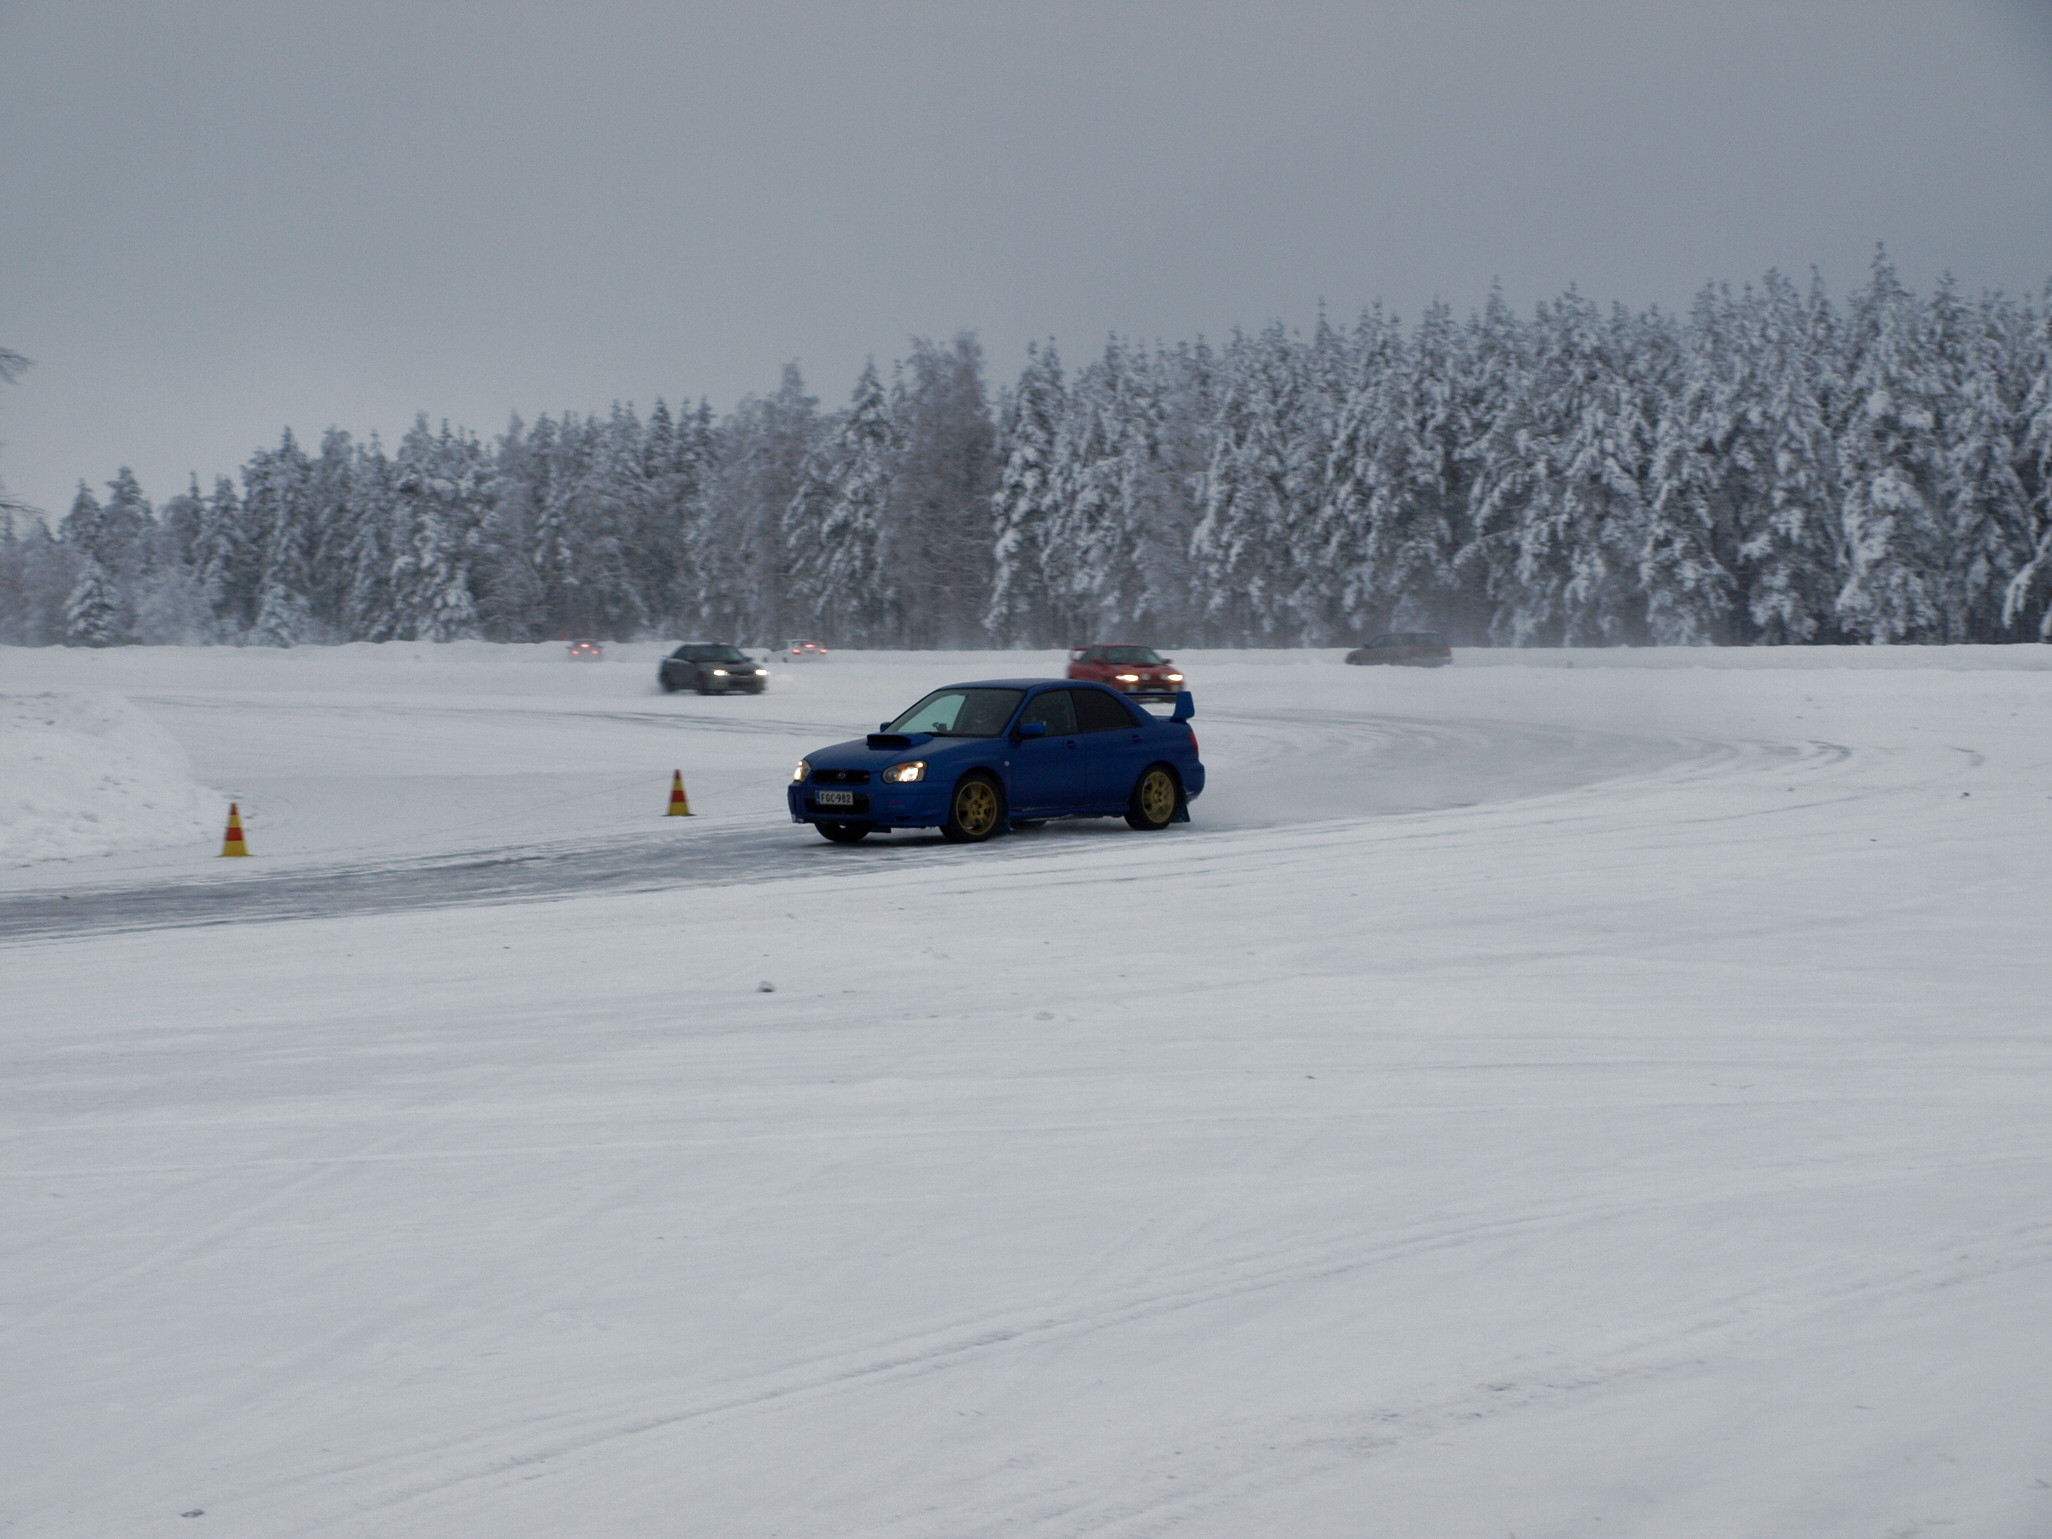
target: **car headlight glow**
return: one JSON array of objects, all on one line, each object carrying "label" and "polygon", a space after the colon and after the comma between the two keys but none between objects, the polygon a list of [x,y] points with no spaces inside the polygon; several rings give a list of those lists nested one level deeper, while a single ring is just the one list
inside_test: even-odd
[{"label": "car headlight glow", "polygon": [[762,668],[758,668],[753,671],[756,677],[766,677],[769,670]]},{"label": "car headlight glow", "polygon": [[728,676],[728,670],[723,668],[716,668],[712,670],[713,677],[724,677]]},{"label": "car headlight glow", "polygon": [[1173,672],[1165,675],[1165,679],[1170,682],[1182,682],[1184,677],[1182,674]]},{"label": "car headlight glow", "polygon": [[808,760],[802,759],[797,764],[791,777],[794,782],[803,782],[809,774],[811,767]]},{"label": "car headlight glow", "polygon": [[1115,676],[1119,682],[1137,682],[1139,679],[1139,675],[1132,673],[1122,673]]},{"label": "car headlight glow", "polygon": [[922,781],[925,777],[928,762],[922,760],[905,762],[888,767],[882,773],[881,777],[884,781],[894,783],[906,783]]}]

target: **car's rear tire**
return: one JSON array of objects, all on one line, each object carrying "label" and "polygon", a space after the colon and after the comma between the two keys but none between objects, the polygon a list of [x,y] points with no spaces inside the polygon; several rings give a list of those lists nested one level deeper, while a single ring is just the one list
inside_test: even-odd
[{"label": "car's rear tire", "polygon": [[822,822],[814,825],[820,834],[830,841],[839,844],[851,844],[858,843],[873,831],[873,826],[867,823]]},{"label": "car's rear tire", "polygon": [[950,799],[948,819],[942,828],[943,837],[950,842],[983,842],[997,832],[1004,822],[1003,794],[993,777],[981,772],[971,772],[958,783]]},{"label": "car's rear tire", "polygon": [[1162,764],[1154,764],[1144,771],[1137,781],[1129,799],[1129,806],[1125,818],[1131,828],[1143,831],[1159,831],[1173,821],[1180,800],[1180,790],[1173,770]]}]

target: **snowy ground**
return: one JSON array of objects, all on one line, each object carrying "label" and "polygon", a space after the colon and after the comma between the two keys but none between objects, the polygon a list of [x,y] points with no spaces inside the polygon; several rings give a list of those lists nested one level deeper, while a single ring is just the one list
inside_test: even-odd
[{"label": "snowy ground", "polygon": [[[1213,789],[1161,836],[1092,823],[960,850],[915,835],[831,848],[780,812],[789,762],[953,678],[1047,671],[1055,657],[884,655],[780,671],[761,700],[655,696],[652,646],[575,666],[553,649],[385,646],[311,651],[0,651],[0,694],[120,694],[182,744],[196,781],[244,804],[254,860],[219,862],[207,837],[0,870],[0,1468],[0,1530],[25,1534],[468,1535],[2038,1535],[2052,1533],[2052,973],[2052,649],[1474,654],[1433,673],[1339,668],[1332,653],[1187,654]],[[674,767],[700,816],[659,816]]]}]

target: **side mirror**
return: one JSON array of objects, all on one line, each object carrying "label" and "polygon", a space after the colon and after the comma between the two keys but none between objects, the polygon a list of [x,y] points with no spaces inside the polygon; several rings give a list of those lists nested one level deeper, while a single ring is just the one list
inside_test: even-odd
[{"label": "side mirror", "polygon": [[881,733],[886,733],[890,731],[891,723],[888,720],[880,722],[877,730]]},{"label": "side mirror", "polygon": [[1018,725],[1014,731],[1014,737],[1021,740],[1042,737],[1047,733],[1047,725],[1042,722],[1026,722]]}]

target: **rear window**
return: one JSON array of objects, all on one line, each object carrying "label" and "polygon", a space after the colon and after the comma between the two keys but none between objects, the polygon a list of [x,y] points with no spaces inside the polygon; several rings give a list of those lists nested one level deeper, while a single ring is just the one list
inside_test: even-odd
[{"label": "rear window", "polygon": [[1084,733],[1125,729],[1137,725],[1130,710],[1122,701],[1108,693],[1099,690],[1079,689],[1073,692],[1078,730]]}]

